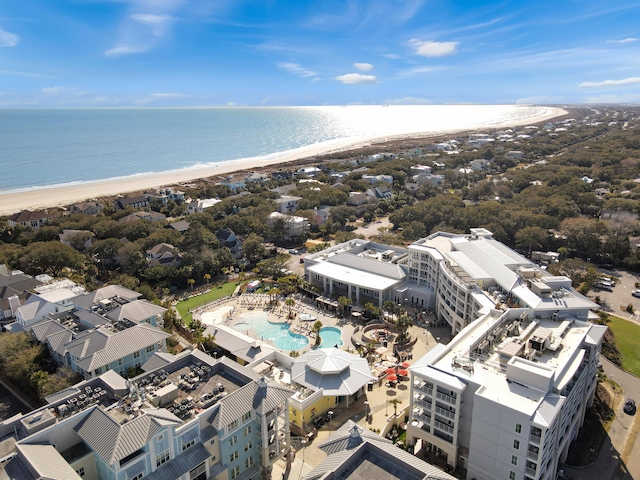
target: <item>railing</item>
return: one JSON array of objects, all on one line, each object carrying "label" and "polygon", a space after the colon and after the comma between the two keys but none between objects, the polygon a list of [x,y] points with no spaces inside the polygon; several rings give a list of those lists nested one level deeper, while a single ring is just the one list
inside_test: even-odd
[{"label": "railing", "polygon": [[529,439],[530,443],[533,443],[537,445],[540,445],[541,441],[541,436],[537,436],[532,434],[530,434]]},{"label": "railing", "polygon": [[439,421],[437,420],[434,421],[434,426],[439,429],[448,433],[452,435],[454,432],[454,428]]},{"label": "railing", "polygon": [[456,403],[456,399],[454,397],[438,392],[437,391],[436,397],[441,400],[445,401],[449,403],[454,404]]},{"label": "railing", "polygon": [[525,468],[525,473],[534,477],[536,476],[536,470],[532,468],[528,467]]},{"label": "railing", "polygon": [[533,460],[533,461],[537,461],[539,457],[539,452],[531,451],[533,450],[528,450],[527,454],[527,458]]},{"label": "railing", "polygon": [[455,414],[452,412],[448,410],[446,410],[440,407],[436,406],[435,413],[444,416],[450,419],[454,419],[455,418]]}]

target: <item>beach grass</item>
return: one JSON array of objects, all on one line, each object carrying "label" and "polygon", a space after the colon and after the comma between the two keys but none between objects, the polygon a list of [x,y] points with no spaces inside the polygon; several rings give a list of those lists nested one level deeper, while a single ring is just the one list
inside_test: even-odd
[{"label": "beach grass", "polygon": [[176,304],[176,308],[184,322],[188,326],[190,326],[192,318],[190,310],[223,297],[232,295],[238,284],[237,282],[228,282],[213,287],[204,293],[187,299]]},{"label": "beach grass", "polygon": [[607,324],[612,331],[615,337],[618,349],[621,355],[623,369],[637,376],[640,376],[640,351],[637,340],[640,336],[640,326],[627,320],[611,315]]}]

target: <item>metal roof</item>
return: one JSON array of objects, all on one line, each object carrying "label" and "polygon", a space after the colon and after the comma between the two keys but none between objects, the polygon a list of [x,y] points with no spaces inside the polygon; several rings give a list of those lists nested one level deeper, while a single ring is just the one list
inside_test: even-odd
[{"label": "metal roof", "polygon": [[17,444],[16,447],[23,462],[28,463],[32,470],[36,472],[38,478],[47,478],[59,480],[80,480],[80,476],[75,471],[52,445],[41,445]]},{"label": "metal roof", "polygon": [[106,316],[112,320],[118,320],[127,319],[139,323],[150,318],[150,317],[163,314],[167,309],[154,304],[145,300],[136,300],[120,306],[108,312]]},{"label": "metal roof", "polygon": [[196,444],[169,461],[148,475],[144,477],[147,480],[174,480],[181,477],[188,472],[207,460],[211,455],[201,442]]}]

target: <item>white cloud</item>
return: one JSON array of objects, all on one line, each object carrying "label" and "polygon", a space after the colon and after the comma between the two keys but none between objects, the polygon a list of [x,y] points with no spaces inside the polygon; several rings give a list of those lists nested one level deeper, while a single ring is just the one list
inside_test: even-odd
[{"label": "white cloud", "polygon": [[335,77],[335,79],[344,84],[370,84],[377,83],[377,77],[372,75],[365,75],[357,73],[350,73]]},{"label": "white cloud", "polygon": [[314,77],[318,74],[296,63],[288,62],[280,62],[276,65],[280,68],[290,73],[303,78]]},{"label": "white cloud", "polygon": [[396,54],[389,53],[391,54],[384,54],[383,57],[390,59],[399,59],[401,58],[400,55]]},{"label": "white cloud", "polygon": [[457,53],[456,49],[459,42],[446,42],[424,41],[413,39],[408,42],[414,48],[415,54],[427,57],[439,57],[451,55]]},{"label": "white cloud", "polygon": [[173,20],[173,17],[166,15],[151,14],[147,13],[148,14],[135,14],[130,16],[130,18],[141,24],[148,26],[150,28],[153,35],[158,37],[162,37],[166,32]]},{"label": "white cloud", "polygon": [[630,37],[619,40],[609,40],[605,43],[616,43],[621,44],[632,43],[638,41],[638,39],[636,38]]},{"label": "white cloud", "polygon": [[17,34],[12,33],[0,28],[0,47],[13,47],[19,44],[19,38]]},{"label": "white cloud", "polygon": [[146,48],[142,47],[136,47],[128,45],[120,44],[106,51],[105,52],[105,56],[109,57],[113,57],[130,54],[139,53],[146,51]]},{"label": "white cloud", "polygon": [[357,69],[361,71],[369,71],[373,69],[374,67],[372,64],[368,63],[354,63],[353,66]]},{"label": "white cloud", "polygon": [[612,86],[616,86],[627,85],[631,84],[640,83],[640,77],[630,77],[625,79],[615,80],[606,80],[598,82],[584,82],[578,85],[581,88],[594,88]]}]

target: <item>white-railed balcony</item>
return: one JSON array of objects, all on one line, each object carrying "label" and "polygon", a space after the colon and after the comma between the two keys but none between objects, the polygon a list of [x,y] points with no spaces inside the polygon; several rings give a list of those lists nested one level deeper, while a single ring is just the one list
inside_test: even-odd
[{"label": "white-railed balcony", "polygon": [[455,405],[457,400],[453,397],[439,392],[436,393],[436,398],[440,400],[442,400],[453,405]]}]

